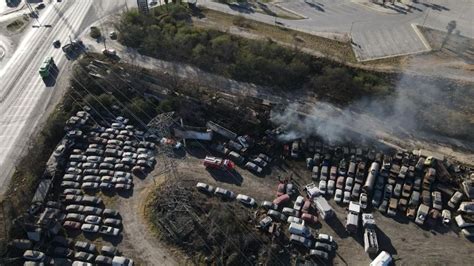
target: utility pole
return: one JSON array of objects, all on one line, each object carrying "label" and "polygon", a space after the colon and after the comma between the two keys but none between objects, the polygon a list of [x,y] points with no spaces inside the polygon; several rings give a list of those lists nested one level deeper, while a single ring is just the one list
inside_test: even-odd
[{"label": "utility pole", "polygon": [[35,19],[38,23],[40,28],[42,26],[38,18],[38,13],[36,11],[27,0],[26,3],[26,4],[31,13],[31,14]]}]

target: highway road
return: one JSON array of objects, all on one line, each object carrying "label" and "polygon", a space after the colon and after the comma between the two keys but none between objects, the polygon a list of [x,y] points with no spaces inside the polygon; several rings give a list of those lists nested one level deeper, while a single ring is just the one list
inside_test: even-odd
[{"label": "highway road", "polygon": [[[55,89],[55,84],[46,85],[40,76],[38,71],[41,64],[47,56],[52,56],[59,70],[59,76],[70,63],[66,58],[61,49],[54,48],[52,44],[54,40],[59,39],[63,45],[68,42],[70,37],[74,39],[78,34],[95,21],[112,13],[122,10],[127,2],[128,6],[132,6],[136,2],[132,0],[124,0],[120,1],[108,0],[99,1],[91,0],[64,0],[60,2],[53,1],[45,6],[47,7],[40,11],[39,18],[40,27],[32,27],[26,30],[18,46],[0,71],[0,196],[5,192],[10,178],[21,153],[30,139],[47,108]],[[39,25],[36,21],[32,25]]]}]

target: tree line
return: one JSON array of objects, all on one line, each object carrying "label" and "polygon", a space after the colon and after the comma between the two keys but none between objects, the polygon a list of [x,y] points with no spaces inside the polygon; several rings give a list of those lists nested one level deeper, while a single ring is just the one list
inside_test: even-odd
[{"label": "tree line", "polygon": [[184,62],[194,65],[204,70],[238,80],[287,90],[308,89],[314,91],[320,98],[339,103],[346,103],[364,96],[373,94],[388,84],[381,75],[348,67],[328,60],[311,56],[298,50],[282,46],[271,40],[250,40],[215,30],[192,27],[191,11],[188,7],[178,4],[171,4],[164,7],[155,8],[147,15],[141,14],[136,10],[132,10],[123,14],[117,26],[119,34],[119,40],[122,44],[136,49],[142,54],[165,60]]}]

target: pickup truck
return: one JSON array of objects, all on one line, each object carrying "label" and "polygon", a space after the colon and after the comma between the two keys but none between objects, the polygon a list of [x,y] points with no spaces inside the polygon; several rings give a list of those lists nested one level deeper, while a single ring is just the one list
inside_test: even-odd
[{"label": "pickup truck", "polygon": [[216,157],[206,156],[203,162],[203,164],[206,168],[210,168],[224,170],[230,170],[234,168],[234,163],[231,161],[227,159],[218,158]]}]

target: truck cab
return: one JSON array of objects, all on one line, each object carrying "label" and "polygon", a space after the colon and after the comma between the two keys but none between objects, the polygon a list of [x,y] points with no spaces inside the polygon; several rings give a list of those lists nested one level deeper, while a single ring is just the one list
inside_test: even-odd
[{"label": "truck cab", "polygon": [[46,57],[41,66],[40,65],[39,73],[42,78],[46,78],[50,76],[52,68],[56,65],[55,64],[53,57]]}]

